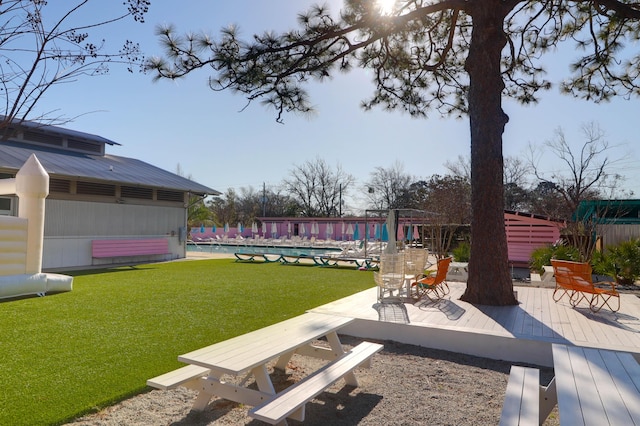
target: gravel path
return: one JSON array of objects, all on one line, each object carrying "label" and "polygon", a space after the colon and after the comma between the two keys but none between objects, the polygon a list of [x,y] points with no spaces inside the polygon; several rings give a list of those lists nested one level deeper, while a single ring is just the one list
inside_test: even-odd
[{"label": "gravel path", "polygon": [[[307,405],[305,425],[416,425],[420,424],[439,425],[498,425],[508,379],[510,363],[391,342],[383,342],[385,346],[383,351],[374,356],[372,368],[357,370],[356,375],[360,384],[358,388],[346,387],[342,380]],[[70,424],[77,426],[148,425],[260,425],[264,423],[248,418],[246,406],[222,400],[212,400],[204,412],[192,412],[190,408],[196,393],[183,388],[171,391],[153,391],[131,398],[97,413],[86,416]],[[318,367],[320,361],[295,355],[285,373],[275,373],[273,377],[277,389],[291,384]],[[541,369],[541,380],[545,385],[553,375],[552,369]],[[545,424],[549,426],[558,425],[557,413],[553,412]],[[344,336],[342,340],[348,347],[356,344],[361,340]],[[290,426],[301,423],[289,420]]]}]

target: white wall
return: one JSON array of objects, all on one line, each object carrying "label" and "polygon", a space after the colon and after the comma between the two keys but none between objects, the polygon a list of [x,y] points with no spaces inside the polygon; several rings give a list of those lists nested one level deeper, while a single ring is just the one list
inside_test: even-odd
[{"label": "white wall", "polygon": [[181,226],[185,226],[185,209],[180,207],[138,205],[64,200],[46,199],[43,263],[43,269],[80,268],[89,266],[114,264],[112,259],[91,259],[91,240],[109,238],[152,238],[163,237],[169,240],[170,255],[139,256],[131,259],[139,262],[166,260],[185,257],[185,246],[178,241],[178,231]]}]

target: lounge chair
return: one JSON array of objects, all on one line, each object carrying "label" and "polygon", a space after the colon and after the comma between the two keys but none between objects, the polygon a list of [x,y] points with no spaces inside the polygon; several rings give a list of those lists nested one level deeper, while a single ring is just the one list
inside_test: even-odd
[{"label": "lounge chair", "polygon": [[428,252],[426,249],[416,248],[409,248],[404,250],[405,260],[405,273],[406,279],[413,283],[420,277],[424,275],[424,272],[427,266],[428,256]]},{"label": "lounge chair", "polygon": [[414,298],[420,299],[426,297],[434,301],[438,300],[449,294],[450,289],[446,281],[447,271],[452,260],[451,256],[446,258],[439,259],[437,263],[437,270],[434,275],[430,275],[418,280],[411,285],[415,288],[415,294]]},{"label": "lounge chair", "polygon": [[[554,271],[556,286],[553,295],[553,299],[556,303],[566,294],[572,307],[575,307],[583,300],[588,303],[591,311],[596,312],[600,311],[606,305],[612,312],[617,312],[620,307],[620,297],[614,282],[608,281],[594,283],[592,280],[592,269],[589,263],[585,263],[552,259],[551,261]],[[616,304],[609,304],[610,300]]]},{"label": "lounge chair", "polygon": [[[396,254],[381,254],[379,264],[379,271],[374,273],[374,279],[378,286],[378,302],[384,302],[385,300],[400,301],[400,292],[405,282],[405,260],[403,252]],[[397,290],[397,296],[392,295]]]}]

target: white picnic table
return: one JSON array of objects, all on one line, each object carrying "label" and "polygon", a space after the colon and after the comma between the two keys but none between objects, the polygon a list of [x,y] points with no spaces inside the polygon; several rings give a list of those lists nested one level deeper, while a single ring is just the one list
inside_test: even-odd
[{"label": "white picnic table", "polygon": [[552,348],[555,376],[555,383],[560,422],[563,426],[580,425],[592,425],[596,426],[609,425],[623,426],[640,425],[640,365],[630,353],[558,344],[553,344]]},{"label": "white picnic table", "polygon": [[[283,370],[295,352],[328,360],[333,360],[345,353],[336,331],[352,322],[353,318],[311,313],[307,313],[296,317],[228,340],[205,347],[179,356],[178,360],[185,363],[204,367],[211,370],[208,377],[201,379],[199,395],[194,404],[194,409],[202,410],[214,395],[240,403],[257,406],[277,393],[267,371],[267,364],[277,358],[276,368]],[[223,382],[220,377],[225,374],[236,376],[253,375],[259,390],[250,389],[244,386]],[[312,342],[325,336],[331,348],[324,348],[311,345]],[[356,385],[355,376],[351,372],[345,376],[347,383]]]}]

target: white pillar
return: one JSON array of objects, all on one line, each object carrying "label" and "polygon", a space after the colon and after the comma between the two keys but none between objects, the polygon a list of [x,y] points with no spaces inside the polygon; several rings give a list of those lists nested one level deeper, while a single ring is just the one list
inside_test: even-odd
[{"label": "white pillar", "polygon": [[27,274],[41,273],[42,263],[45,209],[45,199],[49,193],[49,175],[38,160],[34,153],[32,154],[16,175],[15,182],[16,189],[15,193],[19,198],[19,204],[18,215],[19,217],[28,219],[27,244],[26,269]]}]

